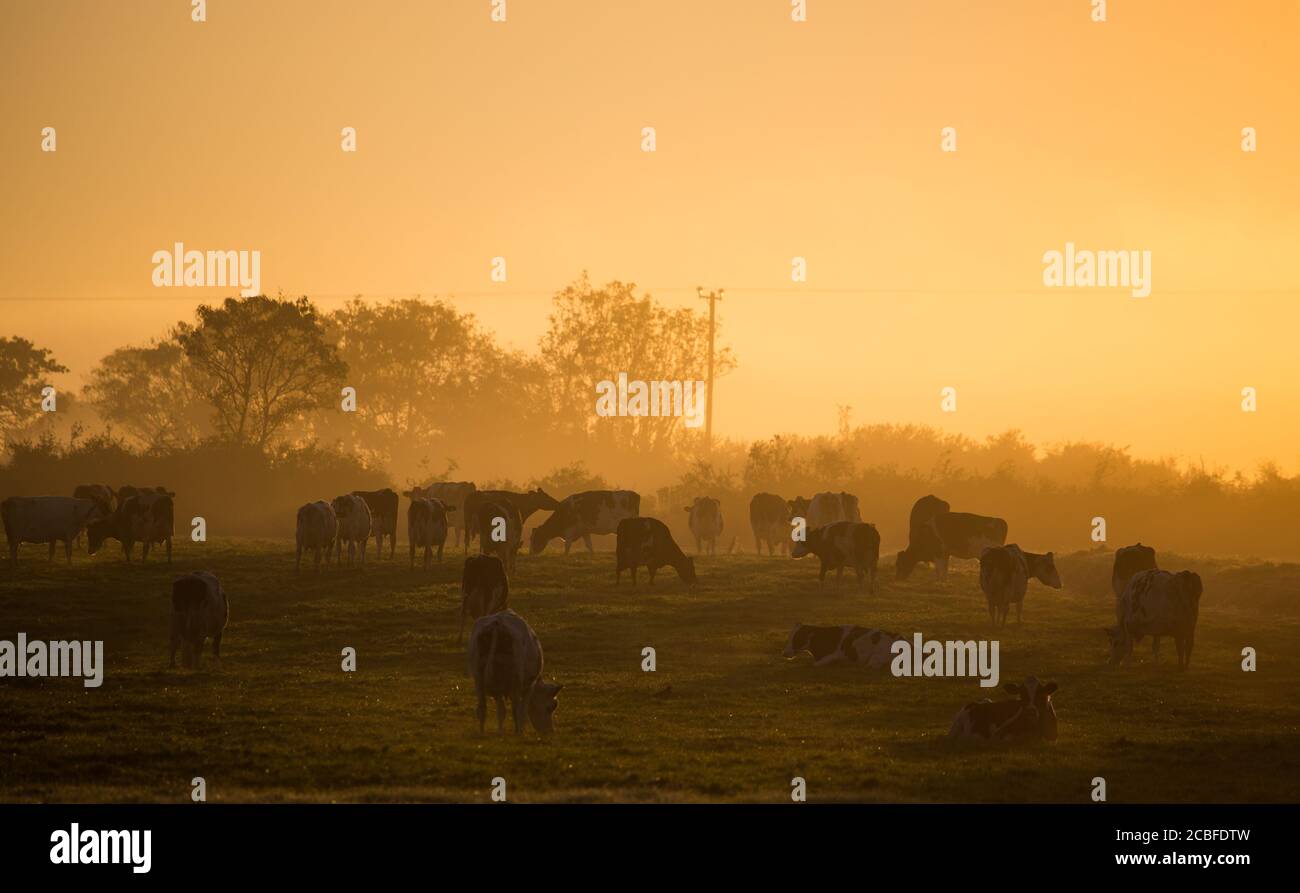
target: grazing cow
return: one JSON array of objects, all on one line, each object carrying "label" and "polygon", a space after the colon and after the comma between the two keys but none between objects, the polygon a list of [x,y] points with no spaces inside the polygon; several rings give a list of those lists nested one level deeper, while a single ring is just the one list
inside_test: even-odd
[{"label": "grazing cow", "polygon": [[790,503],[775,494],[767,493],[758,493],[750,501],[749,514],[757,554],[762,554],[762,544],[766,542],[769,557],[779,548],[788,555],[790,544],[790,528],[791,510]]},{"label": "grazing cow", "polygon": [[147,560],[152,544],[165,544],[169,564],[171,563],[174,528],[174,500],[176,493],[163,486],[145,487],[123,485],[115,491],[119,510],[131,499],[136,499],[136,508],[131,511],[134,528],[131,533],[120,527],[117,532],[108,534],[120,539],[129,556],[130,548],[124,535],[142,544],[142,560]]},{"label": "grazing cow", "polygon": [[448,530],[448,513],[455,512],[455,507],[448,507],[440,499],[419,495],[421,491],[413,490],[405,493],[411,501],[408,510],[408,533],[411,567],[415,567],[415,556],[417,547],[423,548],[423,566],[426,571],[431,567],[431,553],[435,546],[437,550],[437,560],[441,563]]},{"label": "grazing cow", "polygon": [[616,564],[616,586],[620,583],[622,570],[630,569],[633,587],[637,582],[637,568],[643,565],[647,567],[650,584],[653,585],[655,575],[661,566],[671,566],[688,586],[697,582],[693,559],[685,555],[675,542],[667,526],[657,519],[637,517],[622,519],[617,525]]},{"label": "grazing cow", "polygon": [[897,634],[881,630],[854,626],[817,626],[796,624],[790,634],[783,655],[786,659],[792,659],[802,652],[809,652],[814,657],[814,666],[825,666],[836,663],[858,663],[866,665],[873,669],[880,669],[888,665],[893,658],[892,649],[893,642],[902,640]]},{"label": "grazing cow", "polygon": [[[1120,599],[1118,626],[1106,628],[1111,644],[1110,664],[1128,662],[1135,644],[1145,635],[1172,635],[1175,639],[1180,671],[1185,671],[1190,664],[1202,588],[1200,576],[1190,571],[1175,573],[1155,569],[1137,572],[1129,581]],[[1158,660],[1158,646],[1153,642],[1153,657]]]},{"label": "grazing cow", "polygon": [[[79,485],[74,488],[73,498],[90,499],[99,505],[103,516],[111,515],[115,507],[115,494],[112,488],[103,484],[95,484],[91,485]],[[80,546],[80,534],[78,534],[78,546]]]},{"label": "grazing cow", "polygon": [[640,495],[633,491],[621,490],[598,490],[577,493],[564,499],[550,517],[531,531],[530,554],[537,554],[543,551],[552,539],[562,538],[565,545],[565,555],[569,553],[573,540],[582,539],[589,553],[593,553],[591,534],[605,535],[615,533],[620,520],[639,516]]},{"label": "grazing cow", "polygon": [[490,695],[496,702],[499,733],[504,731],[504,698],[510,698],[516,734],[522,734],[526,717],[540,734],[549,735],[553,730],[553,714],[558,705],[557,696],[563,686],[542,681],[543,654],[539,639],[524,619],[508,608],[503,611],[482,617],[473,626],[468,648],[470,671],[474,679],[477,698],[476,712],[481,734],[484,730],[486,715],[486,697]]},{"label": "grazing cow", "polygon": [[556,511],[561,503],[539,488],[522,493],[502,490],[482,490],[471,493],[466,497],[465,510],[468,516],[467,534],[471,539],[477,535],[482,525],[478,519],[479,507],[487,503],[510,504],[519,512],[521,523],[526,522],[531,515],[539,510]]},{"label": "grazing cow", "polygon": [[862,523],[858,498],[854,495],[843,492],[838,493],[824,492],[816,494],[808,504],[805,517],[807,529],[811,530],[842,521]]},{"label": "grazing cow", "polygon": [[1035,676],[1029,676],[1023,685],[1010,682],[1003,687],[1006,691],[1017,696],[1015,700],[994,702],[988,699],[968,704],[958,712],[950,729],[949,737],[971,738],[1010,743],[1028,743],[1038,741],[1056,742],[1057,736],[1057,719],[1051,697],[1059,688],[1055,682],[1041,683]]},{"label": "grazing cow", "polygon": [[522,543],[522,523],[520,512],[509,502],[503,500],[499,502],[482,502],[477,507],[480,554],[493,554],[500,558],[508,573],[514,574],[516,570],[517,555]]},{"label": "grazing cow", "polygon": [[715,555],[717,540],[723,530],[723,520],[719,500],[709,497],[696,497],[691,506],[684,507],[688,515],[689,527],[695,539],[697,554],[702,554],[702,548],[707,548],[710,555]]},{"label": "grazing cow", "polygon": [[842,579],[843,570],[846,565],[854,568],[860,588],[865,578],[870,577],[870,593],[874,595],[879,555],[880,537],[873,524],[849,521],[839,521],[826,526],[807,530],[805,542],[796,542],[791,551],[791,558],[799,559],[811,554],[817,555],[821,562],[819,576],[819,588],[824,586],[824,579],[828,570],[837,569],[836,585],[838,589]]},{"label": "grazing cow", "polygon": [[1143,546],[1140,542],[1134,545],[1120,548],[1115,553],[1112,576],[1112,588],[1117,600],[1121,597],[1131,577],[1140,571],[1158,569],[1154,547]]},{"label": "grazing cow", "polygon": [[338,520],[333,507],[330,503],[318,501],[301,506],[297,513],[296,538],[296,570],[300,573],[302,553],[309,550],[314,553],[314,569],[318,574],[323,554],[327,565],[338,534]]},{"label": "grazing cow", "polygon": [[463,640],[463,632],[466,619],[475,621],[479,618],[505,610],[508,606],[509,585],[505,569],[497,556],[480,554],[466,557],[464,566],[461,585],[462,597],[461,622],[458,634],[458,644]]},{"label": "grazing cow", "polygon": [[0,515],[6,535],[12,565],[16,568],[18,548],[21,543],[49,543],[49,560],[53,560],[56,542],[64,542],[67,561],[71,565],[72,543],[86,526],[100,519],[101,507],[95,500],[58,496],[40,496],[36,497],[9,497],[0,504]]},{"label": "grazing cow", "polygon": [[205,639],[212,638],[213,660],[219,667],[221,639],[229,618],[228,602],[218,578],[211,571],[199,571],[177,578],[172,584],[172,615],[170,667],[176,667],[176,650],[181,647],[183,666],[198,669]]},{"label": "grazing cow", "polygon": [[[985,549],[1004,545],[1007,533],[1007,524],[1003,519],[959,512],[938,512],[931,517],[929,524],[938,542],[938,553],[933,559],[937,579],[946,580],[949,558],[978,559]],[[918,560],[923,560],[905,551],[900,553],[896,571],[899,580],[906,579]]]},{"label": "grazing cow", "polygon": [[371,515],[371,531],[377,543],[377,557],[382,560],[382,546],[385,535],[390,541],[390,560],[395,552],[395,546],[399,501],[398,494],[390,488],[374,491],[352,491],[352,495],[361,497],[366,503]]},{"label": "grazing cow", "polygon": [[349,494],[334,498],[331,503],[333,509],[338,520],[338,529],[336,541],[336,564],[341,565],[343,543],[347,543],[349,561],[347,566],[352,567],[358,544],[360,548],[360,560],[362,568],[364,568],[372,522],[369,509],[364,499],[359,496]]},{"label": "grazing cow", "polygon": [[455,545],[460,546],[464,533],[464,545],[468,554],[469,542],[470,520],[467,516],[466,507],[466,500],[476,489],[474,482],[434,482],[424,488],[424,496],[439,499],[455,515],[450,519],[455,536]]},{"label": "grazing cow", "polygon": [[151,507],[138,494],[119,499],[117,509],[107,517],[97,519],[87,525],[87,553],[94,557],[108,538],[117,539],[121,544],[125,558],[130,563],[134,544],[148,540],[151,536],[154,526]]},{"label": "grazing cow", "polygon": [[923,562],[937,562],[942,554],[942,544],[932,524],[933,519],[936,515],[949,512],[951,504],[933,495],[928,495],[919,499],[914,503],[909,518],[909,540],[908,547],[898,553],[896,560],[896,569],[899,579],[904,579],[917,564]]},{"label": "grazing cow", "polygon": [[990,617],[995,625],[1005,625],[1010,605],[1014,603],[1017,609],[1017,623],[1021,622],[1023,602],[1027,589],[1028,580],[1033,578],[1053,588],[1061,589],[1062,583],[1054,562],[1054,553],[1041,554],[1026,552],[1015,544],[984,549],[980,557],[980,586],[986,595]]}]

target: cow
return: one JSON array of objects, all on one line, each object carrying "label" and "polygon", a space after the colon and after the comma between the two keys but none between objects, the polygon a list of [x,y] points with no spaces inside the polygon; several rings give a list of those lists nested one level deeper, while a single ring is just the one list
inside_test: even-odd
[{"label": "cow", "polygon": [[303,505],[297,512],[296,533],[296,570],[300,573],[302,556],[305,550],[314,552],[314,569],[318,574],[323,554],[327,565],[337,537],[339,525],[333,506],[329,503],[320,500]]},{"label": "cow", "polygon": [[1062,582],[1055,566],[1053,553],[1040,554],[1023,551],[1017,544],[986,548],[980,555],[980,586],[986,595],[989,613],[994,625],[1005,625],[1010,605],[1014,603],[1017,609],[1017,623],[1021,622],[1023,602],[1027,589],[1028,580],[1033,578],[1055,589],[1062,589]]},{"label": "cow", "polygon": [[[1120,619],[1118,625],[1106,629],[1111,645],[1111,665],[1129,661],[1134,646],[1145,635],[1173,635],[1178,654],[1179,670],[1184,672],[1190,664],[1202,588],[1200,576],[1190,570],[1174,573],[1156,569],[1136,572],[1129,581],[1120,599]],[[1153,643],[1153,657],[1158,660],[1158,645]]]},{"label": "cow", "polygon": [[474,680],[477,699],[476,714],[481,734],[484,730],[486,715],[486,697],[491,696],[496,702],[499,734],[504,732],[505,698],[510,698],[516,734],[522,734],[526,719],[543,737],[553,732],[553,715],[558,705],[557,696],[563,685],[542,681],[543,651],[537,636],[523,618],[508,608],[503,611],[482,617],[473,626],[468,647],[470,672]]},{"label": "cow", "polygon": [[64,542],[67,563],[72,564],[72,543],[87,526],[101,518],[102,507],[94,500],[60,496],[38,496],[34,497],[9,497],[0,503],[0,515],[6,535],[12,566],[16,568],[18,550],[20,543],[49,543],[49,560],[53,561],[56,542]]},{"label": "cow", "polygon": [[358,544],[360,548],[360,560],[362,568],[364,568],[372,522],[369,508],[363,498],[352,494],[335,497],[332,501],[331,505],[338,520],[338,530],[335,543],[336,553],[336,564],[341,565],[343,543],[347,543],[349,560],[347,566],[352,567]]},{"label": "cow", "polygon": [[889,664],[893,658],[892,647],[894,642],[903,639],[895,633],[852,625],[846,626],[813,626],[799,623],[795,625],[790,634],[783,655],[788,660],[805,651],[811,654],[814,660],[814,665],[819,667],[839,663],[858,663],[866,665],[873,669],[881,669]]},{"label": "cow", "polygon": [[[111,515],[115,508],[115,491],[106,484],[93,484],[91,485],[79,485],[74,487],[73,498],[90,499],[99,505],[103,516]],[[82,545],[78,534],[78,546]]]},{"label": "cow", "polygon": [[636,517],[620,520],[616,530],[616,585],[620,584],[622,571],[630,568],[633,587],[637,582],[637,567],[646,566],[651,586],[659,567],[672,566],[681,580],[689,586],[697,582],[694,561],[679,548],[666,525],[657,519]]},{"label": "cow", "polygon": [[455,545],[461,545],[463,533],[466,555],[469,549],[469,526],[470,520],[467,516],[466,503],[467,497],[477,489],[473,482],[434,482],[423,488],[425,497],[438,498],[454,515],[451,520],[455,536]]},{"label": "cow", "polygon": [[172,611],[170,667],[175,668],[177,648],[181,648],[183,666],[198,669],[205,639],[212,638],[213,663],[220,666],[220,647],[223,634],[229,619],[229,605],[223,589],[217,577],[211,571],[199,571],[176,578],[172,587]]},{"label": "cow", "polygon": [[151,538],[154,527],[152,504],[147,504],[139,495],[129,495],[120,499],[117,507],[111,515],[93,521],[87,525],[87,553],[93,557],[98,552],[106,540],[112,538],[120,542],[126,560],[129,564],[135,543],[144,542]]},{"label": "cow", "polygon": [[1055,682],[1041,683],[1035,676],[1028,676],[1024,684],[1008,683],[1003,687],[1007,692],[1016,695],[1016,699],[994,702],[988,699],[968,704],[957,713],[949,732],[949,738],[971,738],[1008,743],[1055,742],[1057,738],[1057,718],[1051,698],[1058,688]]},{"label": "cow", "polygon": [[508,606],[509,584],[505,569],[500,559],[494,555],[479,554],[466,557],[462,575],[461,587],[462,595],[461,620],[457,643],[463,642],[463,632],[466,619],[475,621],[479,618],[505,610]]},{"label": "cow", "polygon": [[[115,490],[119,510],[131,499],[135,499],[137,508],[131,511],[136,527],[131,535],[134,541],[142,543],[142,561],[147,559],[152,544],[165,544],[168,563],[171,564],[174,529],[174,500],[176,493],[163,486],[145,487],[122,485]],[[115,535],[121,540],[129,556],[130,548],[126,547],[127,540],[121,538],[127,531],[120,528]],[[140,528],[141,519],[148,517],[147,527]]]},{"label": "cow", "polygon": [[[967,513],[949,512],[936,512],[930,519],[929,526],[938,544],[937,552],[932,559],[938,580],[946,580],[949,558],[978,559],[985,548],[1005,545],[1008,527],[1004,519]],[[895,576],[900,580],[906,579],[918,561],[927,560],[905,550],[899,553]]]},{"label": "cow", "polygon": [[897,554],[896,561],[896,571],[903,580],[915,565],[922,562],[937,562],[942,554],[942,544],[932,524],[932,520],[936,515],[950,511],[950,503],[931,494],[921,498],[914,503],[909,518],[909,538],[908,547]]},{"label": "cow", "polygon": [[389,487],[374,491],[364,491],[354,490],[351,495],[358,496],[364,500],[370,512],[371,518],[371,530],[377,545],[377,557],[382,560],[382,546],[385,535],[390,541],[390,560],[395,552],[395,546],[399,501],[398,494]]},{"label": "cow", "polygon": [[415,558],[417,547],[423,548],[423,566],[426,571],[431,567],[431,553],[435,546],[437,550],[437,560],[441,563],[448,530],[448,514],[456,511],[455,507],[448,507],[438,498],[421,496],[419,490],[412,490],[405,493],[411,501],[408,510],[408,534],[411,568],[415,568]]},{"label": "cow", "polygon": [[1158,569],[1154,547],[1143,546],[1140,542],[1134,545],[1120,548],[1115,553],[1112,575],[1112,588],[1117,600],[1121,597],[1131,577],[1140,571]]},{"label": "cow", "polygon": [[591,534],[605,535],[616,533],[618,521],[639,516],[640,495],[634,491],[620,490],[597,490],[577,493],[565,498],[551,516],[531,531],[530,554],[541,553],[554,538],[563,538],[565,546],[565,554],[569,553],[573,540],[582,539],[589,553],[593,553]]},{"label": "cow", "polygon": [[786,502],[792,518],[801,518],[805,519],[805,525],[810,503],[810,499],[803,497],[796,497]]},{"label": "cow", "polygon": [[769,493],[758,493],[750,500],[749,515],[755,542],[756,554],[762,554],[762,545],[766,542],[769,557],[779,548],[788,555],[790,544],[790,526],[791,512],[790,503],[779,496]]},{"label": "cow", "polygon": [[690,506],[685,507],[688,517],[689,527],[695,539],[697,554],[702,554],[702,549],[707,548],[708,554],[715,555],[717,540],[723,530],[723,520],[719,500],[709,497],[696,497]]},{"label": "cow", "polygon": [[865,578],[870,578],[870,593],[874,595],[879,555],[880,537],[874,525],[851,521],[839,521],[828,525],[806,531],[806,539],[802,542],[795,542],[790,554],[792,558],[799,559],[813,553],[820,558],[819,588],[824,588],[824,579],[828,570],[837,569],[836,588],[841,584],[844,566],[854,567],[860,588]]},{"label": "cow", "polygon": [[498,556],[510,575],[516,572],[517,555],[522,543],[522,522],[519,510],[509,502],[503,500],[499,502],[482,502],[476,508],[478,516],[478,528],[477,533],[480,539],[480,554],[492,554]]},{"label": "cow", "polygon": [[539,510],[556,511],[561,504],[540,488],[521,493],[503,490],[482,490],[471,493],[467,496],[464,509],[468,516],[467,534],[471,539],[477,535],[482,525],[478,519],[479,507],[487,502],[512,505],[519,513],[521,522],[526,522],[531,515]]},{"label": "cow", "polygon": [[861,522],[858,497],[844,492],[837,493],[823,492],[815,495],[808,504],[805,517],[808,530],[826,526],[840,521]]}]

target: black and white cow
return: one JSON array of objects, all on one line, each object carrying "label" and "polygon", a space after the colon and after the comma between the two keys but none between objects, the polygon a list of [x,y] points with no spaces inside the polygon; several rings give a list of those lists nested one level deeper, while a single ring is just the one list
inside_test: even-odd
[{"label": "black and white cow", "polygon": [[[1174,573],[1156,569],[1136,572],[1130,579],[1120,599],[1119,624],[1106,630],[1111,642],[1110,664],[1128,662],[1135,644],[1145,635],[1157,636],[1170,635],[1175,639],[1180,670],[1185,671],[1190,663],[1202,589],[1201,579],[1196,573],[1188,571]],[[1153,656],[1158,660],[1158,642],[1153,642]]]},{"label": "black and white cow", "polygon": [[352,491],[352,495],[361,497],[365,502],[371,514],[371,532],[377,544],[377,557],[382,560],[382,547],[384,538],[388,537],[390,545],[390,560],[395,553],[395,539],[399,506],[399,495],[389,487],[380,490],[370,491]]},{"label": "black and white cow", "polygon": [[364,569],[372,521],[369,508],[362,497],[352,494],[334,497],[331,504],[338,521],[336,544],[336,564],[341,567],[343,544],[347,543],[348,559],[348,566],[352,567],[358,548],[360,553],[360,564]]},{"label": "black and white cow", "polygon": [[553,715],[558,706],[557,696],[563,685],[543,682],[543,651],[537,636],[523,618],[508,609],[482,617],[473,625],[468,647],[470,672],[474,679],[477,698],[476,714],[481,734],[484,730],[486,715],[486,698],[491,695],[497,704],[498,732],[504,732],[505,699],[510,698],[516,734],[522,734],[527,719],[542,736],[553,732]]},{"label": "black and white cow", "polygon": [[314,569],[318,574],[323,554],[327,565],[338,534],[338,521],[331,503],[318,500],[304,505],[298,510],[296,518],[296,571],[300,572],[302,555],[306,551],[314,553]]},{"label": "black and white cow", "polygon": [[690,506],[685,507],[688,517],[689,527],[696,542],[696,554],[702,554],[705,548],[710,555],[715,555],[717,540],[723,532],[723,521],[719,499],[708,497],[696,497]]},{"label": "black and white cow", "polygon": [[693,559],[682,552],[664,523],[655,518],[638,517],[622,519],[617,525],[616,562],[616,585],[621,582],[621,572],[630,568],[633,587],[637,582],[637,567],[647,566],[650,584],[653,585],[655,575],[660,567],[672,566],[687,586],[697,583]]},{"label": "black and white cow", "polygon": [[21,543],[47,543],[49,547],[49,560],[53,561],[56,542],[63,542],[68,564],[72,559],[72,543],[86,527],[100,519],[102,510],[99,503],[91,499],[57,496],[40,496],[36,497],[9,497],[0,503],[0,516],[6,535],[12,565],[16,568],[18,550]]},{"label": "black and white cow", "polygon": [[789,636],[783,655],[786,659],[792,659],[802,652],[809,652],[814,660],[814,666],[825,666],[837,663],[853,663],[866,665],[873,669],[881,669],[888,665],[893,657],[892,650],[893,642],[903,639],[895,633],[852,625],[846,626],[819,626],[796,624]]},{"label": "black and white cow", "polygon": [[457,643],[462,642],[465,620],[475,621],[479,618],[505,610],[508,606],[509,586],[507,575],[500,559],[494,555],[479,554],[466,557],[462,575],[461,587],[462,595],[461,620]]},{"label": "black and white cow", "polygon": [[616,533],[619,521],[640,515],[640,495],[634,491],[622,490],[597,490],[577,493],[562,500],[558,509],[541,524],[531,531],[530,554],[541,553],[553,539],[562,538],[565,545],[565,554],[569,553],[572,542],[582,539],[590,554],[593,550],[590,536],[594,534],[604,535]]},{"label": "black and white cow", "polygon": [[1051,698],[1058,688],[1055,682],[1041,683],[1035,676],[1029,676],[1024,684],[1008,683],[1003,687],[1007,692],[1016,695],[1016,699],[996,702],[987,699],[968,704],[958,712],[950,728],[949,738],[970,738],[1009,743],[1055,742],[1057,738],[1057,718]]},{"label": "black and white cow", "polygon": [[769,493],[758,493],[750,500],[749,513],[757,554],[762,554],[763,545],[766,541],[768,556],[773,555],[778,548],[788,555],[791,541],[790,537],[791,531],[790,523],[791,513],[790,503],[777,495]]},{"label": "black and white cow", "polygon": [[840,521],[862,522],[858,498],[846,492],[835,493],[823,492],[815,495],[807,506],[806,521],[809,530],[827,526]]},{"label": "black and white cow", "polygon": [[207,638],[212,638],[214,664],[220,664],[220,644],[229,619],[228,600],[218,579],[211,571],[199,571],[177,578],[172,584],[171,667],[175,668],[177,648],[182,649],[183,666],[198,668],[204,643]]},{"label": "black and white cow", "polygon": [[[929,525],[938,543],[938,553],[933,559],[937,579],[946,580],[949,558],[978,559],[985,549],[1005,545],[1008,527],[1005,519],[958,512],[938,512],[931,517]],[[896,572],[898,579],[906,579],[919,560],[924,560],[905,550],[899,554]]]},{"label": "black and white cow", "polygon": [[476,485],[472,482],[433,482],[424,487],[422,495],[441,500],[452,514],[450,521],[455,534],[455,545],[460,546],[463,533],[466,554],[469,548],[469,539],[468,535],[469,523],[466,510],[466,502],[470,494],[476,491]]},{"label": "black and white cow", "polygon": [[482,502],[476,507],[480,553],[498,556],[509,574],[516,573],[517,557],[522,541],[522,522],[519,510],[510,502],[503,500]]},{"label": "black and white cow", "polygon": [[989,613],[994,625],[1005,625],[1010,605],[1014,603],[1017,609],[1017,622],[1021,622],[1023,603],[1029,579],[1037,579],[1046,585],[1056,589],[1062,588],[1062,582],[1054,563],[1054,554],[1050,552],[1043,554],[1025,552],[1016,544],[986,548],[980,556],[980,586],[986,595]]},{"label": "black and white cow", "polygon": [[437,549],[437,560],[441,563],[449,526],[448,513],[455,513],[455,508],[446,506],[443,502],[435,497],[425,497],[419,494],[423,491],[413,490],[406,494],[410,500],[408,511],[408,536],[411,568],[414,568],[417,548],[423,549],[423,566],[426,571],[430,568],[433,548]]},{"label": "black and white cow", "polygon": [[860,588],[867,577],[870,581],[869,591],[874,595],[881,539],[874,525],[850,521],[839,521],[829,525],[806,531],[806,539],[802,542],[795,542],[791,551],[791,558],[799,559],[813,553],[820,558],[819,586],[824,586],[824,579],[828,570],[837,569],[836,586],[840,585],[845,565],[854,568]]}]

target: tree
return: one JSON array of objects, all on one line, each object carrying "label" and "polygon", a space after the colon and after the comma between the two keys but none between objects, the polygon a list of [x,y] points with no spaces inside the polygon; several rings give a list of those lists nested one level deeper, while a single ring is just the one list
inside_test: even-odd
[{"label": "tree", "polygon": [[209,408],[196,383],[196,372],[176,339],[167,339],[142,347],[122,347],[107,355],[92,372],[83,394],[103,421],[118,425],[147,449],[153,451],[193,447],[210,428],[206,418]]},{"label": "tree", "polygon": [[220,437],[232,443],[252,445],[263,449],[292,421],[338,400],[347,370],[334,345],[327,341],[318,311],[306,297],[288,301],[260,296],[241,299],[228,298],[218,307],[201,305],[196,312],[196,325],[180,324],[174,336],[199,378],[199,384],[213,409],[213,422]]},{"label": "tree", "polygon": [[67,368],[56,361],[48,349],[38,348],[29,340],[16,337],[0,337],[0,431],[9,432],[16,430],[39,418],[41,411],[42,388],[50,384],[49,375],[68,372]]}]

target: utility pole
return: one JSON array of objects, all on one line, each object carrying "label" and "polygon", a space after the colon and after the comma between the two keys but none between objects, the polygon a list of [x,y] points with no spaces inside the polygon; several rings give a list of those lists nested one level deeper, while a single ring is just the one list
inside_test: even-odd
[{"label": "utility pole", "polygon": [[724,290],[720,289],[715,292],[705,293],[703,287],[697,287],[697,296],[701,299],[709,301],[709,351],[707,373],[706,408],[706,451],[711,451],[712,441],[712,422],[714,371],[714,355],[716,323],[716,303],[724,298]]}]

